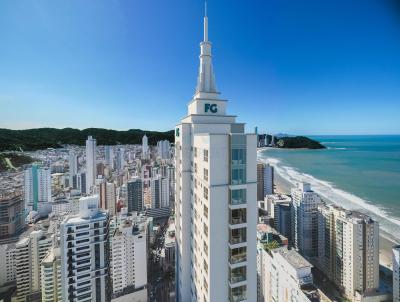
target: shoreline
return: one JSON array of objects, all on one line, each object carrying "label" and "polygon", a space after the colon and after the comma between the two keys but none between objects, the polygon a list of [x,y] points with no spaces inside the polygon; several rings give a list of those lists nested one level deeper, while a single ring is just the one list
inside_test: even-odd
[{"label": "shoreline", "polygon": [[[395,240],[391,239],[389,234],[388,234],[379,227],[379,264],[384,267],[392,270],[393,266],[392,261],[392,246],[399,244]],[[294,185],[275,171],[274,176],[275,193],[286,194],[290,194],[291,189]],[[328,200],[330,203],[335,204],[335,202],[331,200]]]}]

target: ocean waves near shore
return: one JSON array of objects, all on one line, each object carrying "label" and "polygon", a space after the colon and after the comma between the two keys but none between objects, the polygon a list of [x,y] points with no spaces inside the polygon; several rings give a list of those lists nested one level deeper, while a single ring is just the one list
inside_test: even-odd
[{"label": "ocean waves near shore", "polygon": [[268,154],[268,150],[260,150],[258,153],[258,160],[273,165],[277,174],[293,186],[299,182],[305,182],[310,183],[314,191],[318,193],[325,202],[336,204],[350,210],[357,210],[365,213],[369,215],[379,222],[382,231],[381,234],[389,239],[400,242],[400,219],[393,216],[390,208],[387,208],[372,201],[359,197],[352,193],[339,188],[335,183],[319,179],[312,175],[300,171],[300,169],[290,166],[285,162],[273,156],[277,154]]}]

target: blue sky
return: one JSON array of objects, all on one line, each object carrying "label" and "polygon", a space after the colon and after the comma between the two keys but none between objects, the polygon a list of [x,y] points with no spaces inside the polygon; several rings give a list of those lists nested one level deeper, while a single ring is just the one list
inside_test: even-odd
[{"label": "blue sky", "polygon": [[[84,128],[95,127],[118,129],[138,128],[156,130],[170,130],[186,113],[186,106],[194,92],[198,66],[199,43],[202,38],[203,0],[110,0],[106,1],[56,0],[1,0],[0,5],[0,127],[18,129],[47,126]],[[271,133],[282,132],[296,134],[400,134],[400,13],[393,0],[291,0],[249,0],[243,1],[221,0],[209,0],[210,39],[213,43],[214,64],[218,88],[229,102],[228,113],[238,115],[238,121],[246,122],[249,130],[256,126]]]}]

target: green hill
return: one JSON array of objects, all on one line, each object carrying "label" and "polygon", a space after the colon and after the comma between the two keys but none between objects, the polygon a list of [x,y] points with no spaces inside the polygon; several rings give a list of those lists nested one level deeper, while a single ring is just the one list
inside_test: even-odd
[{"label": "green hill", "polygon": [[6,171],[9,170],[15,170],[19,167],[23,165],[32,163],[34,160],[30,157],[22,154],[14,153],[0,153],[0,172]]},{"label": "green hill", "polygon": [[315,149],[325,149],[326,147],[321,144],[317,141],[311,139],[307,137],[301,136],[298,136],[294,137],[283,137],[278,139],[277,144],[278,147],[280,148],[297,149],[295,148]]},{"label": "green hill", "polygon": [[148,131],[137,129],[132,129],[125,131],[121,131],[97,128],[90,128],[82,130],[70,128],[59,129],[51,128],[38,128],[36,129],[18,130],[0,129],[0,151],[11,150],[23,151],[44,149],[49,148],[58,148],[65,144],[84,145],[86,140],[89,135],[93,136],[97,141],[98,145],[134,144],[141,144],[143,135],[146,134],[148,137],[150,145],[155,145],[160,140],[165,140],[174,141],[174,130],[164,132]]}]

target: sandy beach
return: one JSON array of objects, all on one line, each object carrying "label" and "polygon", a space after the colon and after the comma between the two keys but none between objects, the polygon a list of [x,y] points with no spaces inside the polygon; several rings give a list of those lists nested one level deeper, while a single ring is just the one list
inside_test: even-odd
[{"label": "sandy beach", "polygon": [[[392,247],[398,243],[391,240],[385,233],[385,232],[380,229],[379,252],[379,264],[392,270]],[[282,177],[277,173],[274,174],[275,189],[277,193],[286,194],[290,194],[291,187],[294,185]],[[330,200],[328,201],[334,203],[334,201]]]}]

